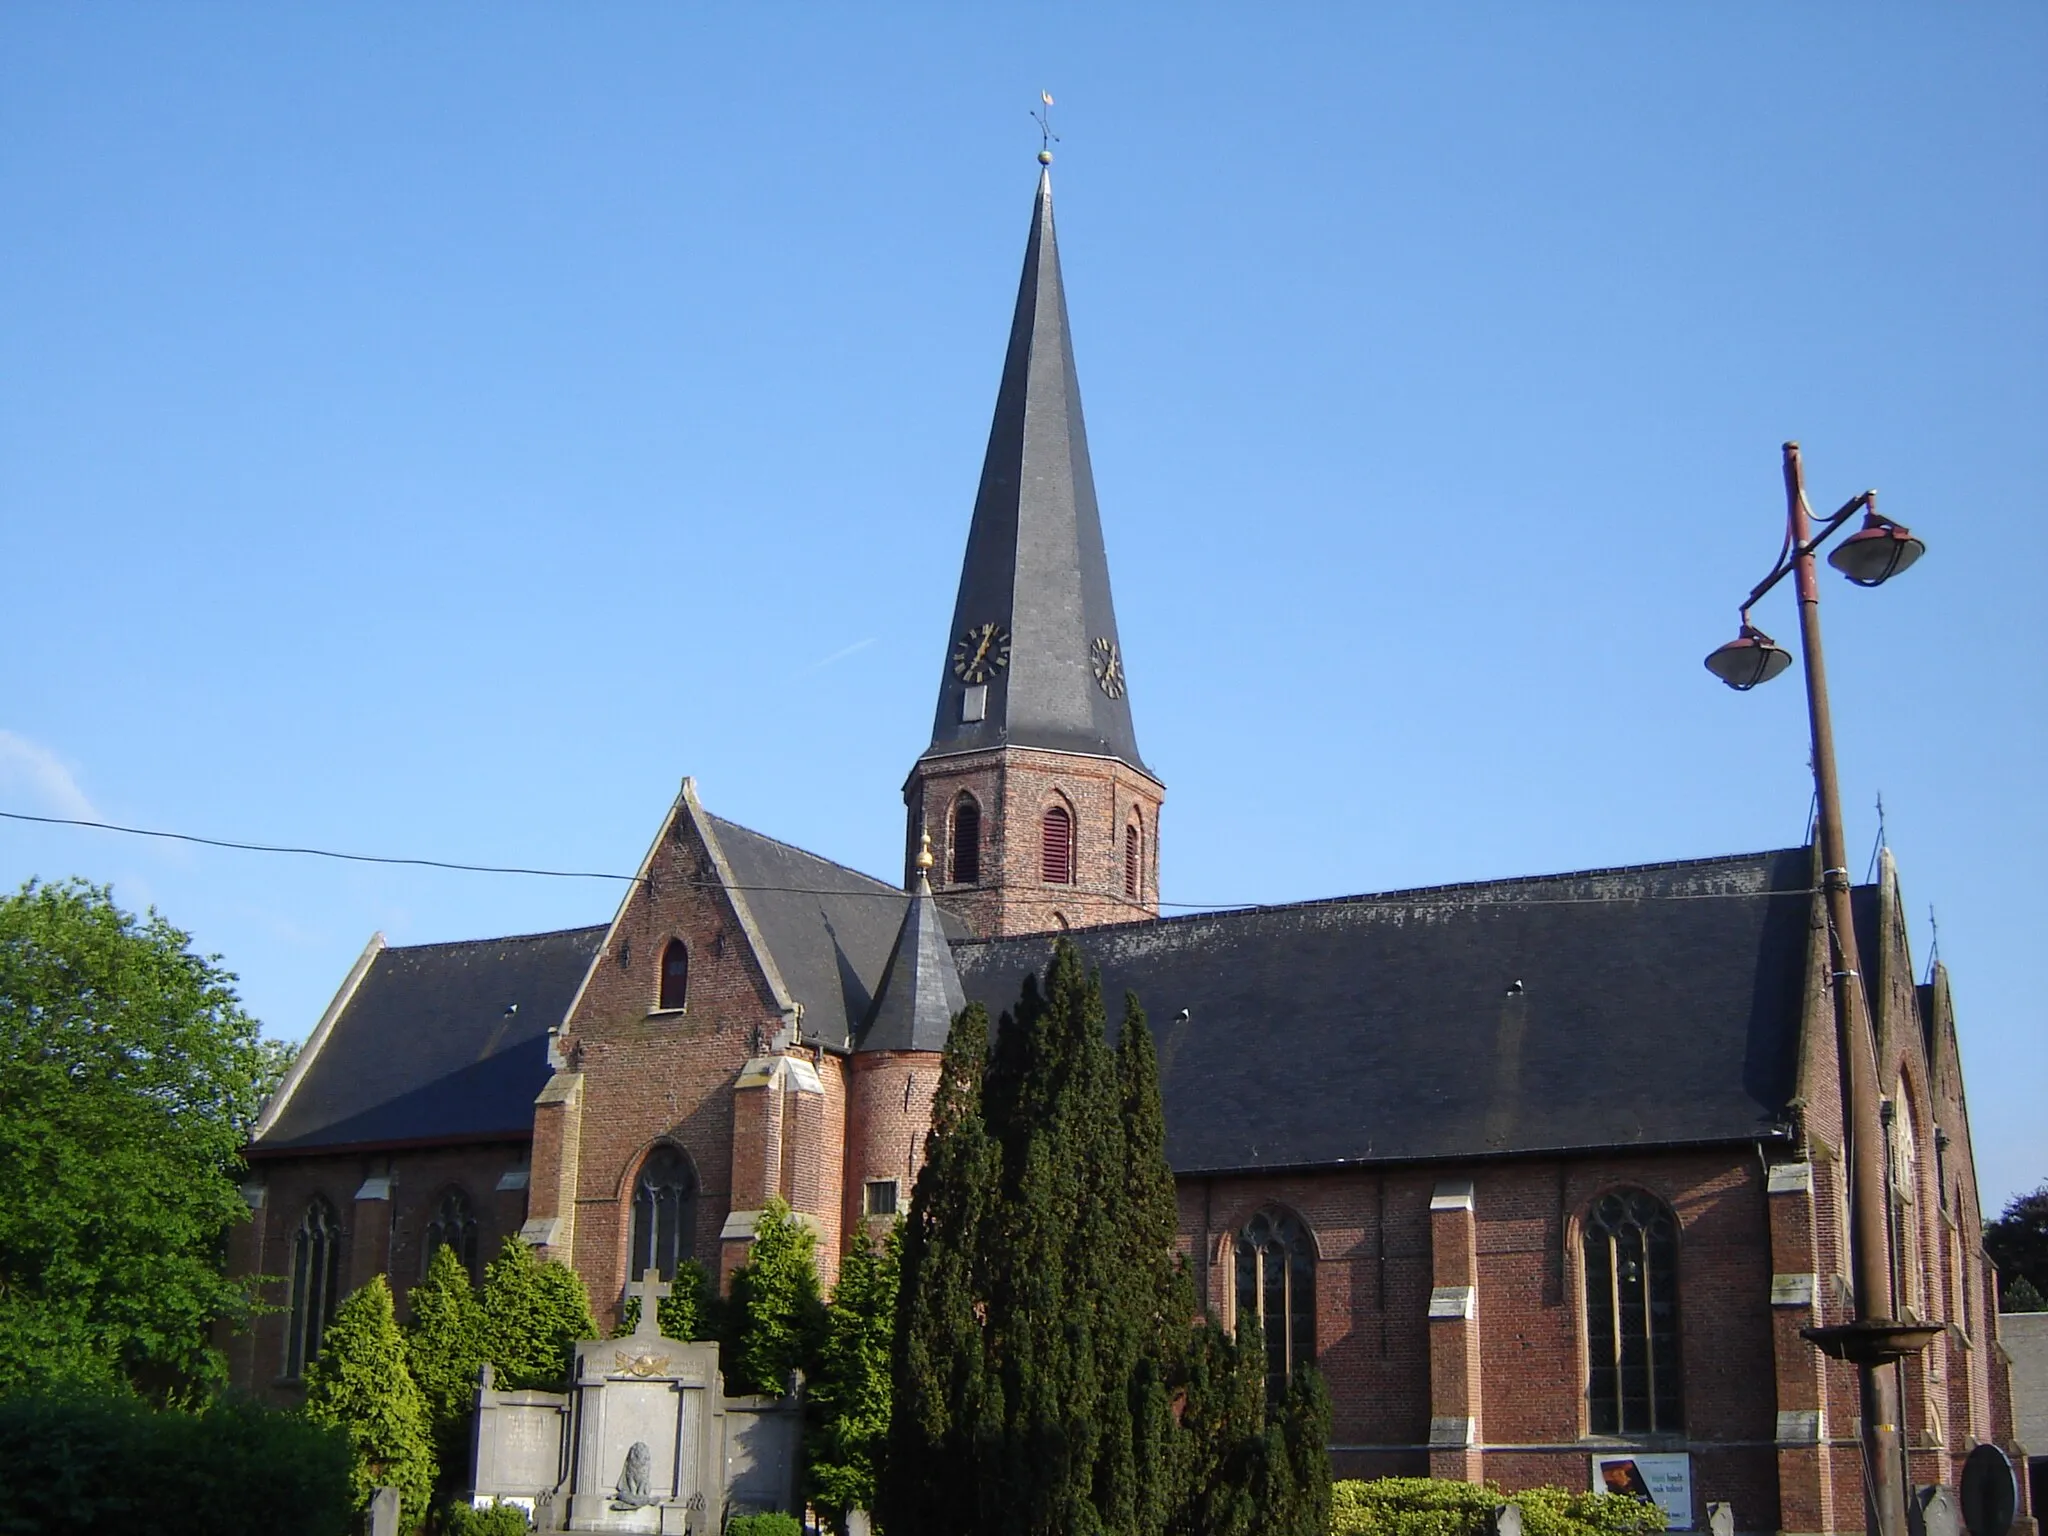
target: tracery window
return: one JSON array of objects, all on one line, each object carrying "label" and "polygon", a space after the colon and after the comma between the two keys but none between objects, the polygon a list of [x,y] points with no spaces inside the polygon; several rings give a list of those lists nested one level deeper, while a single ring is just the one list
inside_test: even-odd
[{"label": "tracery window", "polygon": [[963,794],[957,802],[954,812],[951,846],[950,881],[956,885],[972,885],[980,882],[981,828],[981,813],[977,802],[970,796]]},{"label": "tracery window", "polygon": [[1292,1367],[1313,1363],[1315,1355],[1315,1254],[1309,1233],[1295,1217],[1280,1211],[1264,1211],[1253,1217],[1236,1240],[1236,1317],[1239,1328],[1254,1319],[1262,1329],[1267,1359],[1267,1390],[1270,1401],[1280,1398]]},{"label": "tracery window", "polygon": [[1041,829],[1041,874],[1043,882],[1053,884],[1072,884],[1074,879],[1073,814],[1062,804],[1054,804],[1044,811]]},{"label": "tracery window", "polygon": [[1596,1199],[1583,1225],[1584,1276],[1589,1364],[1589,1429],[1594,1433],[1619,1434],[1677,1431],[1683,1429],[1678,1302],[1678,1223],[1669,1206],[1643,1190],[1617,1190]]},{"label": "tracery window", "polygon": [[1124,875],[1125,897],[1135,900],[1140,897],[1142,885],[1142,834],[1138,823],[1135,819],[1126,825],[1124,852]]},{"label": "tracery window", "polygon": [[664,950],[661,963],[658,1007],[663,1010],[680,1010],[687,1006],[689,971],[689,956],[687,948],[681,939],[671,939]]},{"label": "tracery window", "polygon": [[293,1380],[302,1376],[307,1365],[318,1357],[326,1327],[331,1321],[339,1299],[341,1232],[332,1207],[317,1195],[309,1204],[293,1239],[290,1305],[287,1320],[285,1375]]},{"label": "tracery window", "polygon": [[421,1271],[423,1277],[436,1249],[443,1246],[451,1248],[466,1271],[474,1278],[476,1273],[478,1231],[470,1201],[461,1188],[452,1186],[442,1193],[434,1214],[428,1223],[422,1248]]},{"label": "tracery window", "polygon": [[693,1256],[697,1184],[692,1164],[683,1149],[664,1142],[649,1153],[636,1182],[632,1208],[629,1280],[638,1280],[653,1269],[662,1280],[672,1280],[680,1262]]}]

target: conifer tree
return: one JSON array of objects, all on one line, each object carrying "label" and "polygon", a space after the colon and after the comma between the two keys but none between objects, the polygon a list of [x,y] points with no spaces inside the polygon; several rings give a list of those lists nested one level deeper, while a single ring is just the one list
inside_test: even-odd
[{"label": "conifer tree", "polygon": [[854,1509],[872,1510],[876,1502],[876,1472],[885,1449],[890,1422],[890,1357],[897,1298],[902,1229],[898,1224],[879,1246],[858,1235],[846,1256],[828,1308],[825,1335],[807,1402],[811,1433],[806,1436],[807,1473],[811,1499],[833,1529],[845,1536],[848,1513]]},{"label": "conifer tree", "polygon": [[584,1285],[575,1271],[555,1260],[543,1262],[516,1235],[508,1236],[499,1255],[487,1266],[482,1298],[483,1330],[487,1355],[496,1369],[498,1387],[508,1390],[563,1390],[567,1387],[571,1350],[576,1341],[599,1337]]},{"label": "conifer tree", "polygon": [[436,1470],[427,1405],[407,1366],[405,1344],[395,1319],[391,1294],[382,1275],[376,1275],[341,1304],[325,1334],[320,1357],[306,1369],[306,1414],[312,1422],[339,1427],[347,1436],[354,1456],[351,1484],[357,1508],[365,1508],[378,1486],[393,1486],[401,1492],[403,1525],[410,1527],[424,1519],[430,1505]]},{"label": "conifer tree", "polygon": [[970,1528],[981,1503],[974,1434],[984,1409],[983,1292],[985,1229],[996,1203],[1000,1156],[983,1119],[982,1104],[990,1041],[988,1014],[973,1003],[954,1020],[944,1050],[925,1156],[902,1233],[899,1288],[892,1351],[892,1406],[887,1457],[879,1479],[877,1513],[888,1536],[934,1536]]},{"label": "conifer tree", "polygon": [[758,1220],[748,1262],[734,1273],[730,1303],[733,1329],[726,1367],[729,1391],[780,1396],[787,1391],[792,1370],[811,1370],[825,1317],[815,1262],[816,1234],[796,1217],[780,1196],[770,1198]]},{"label": "conifer tree", "polygon": [[451,1246],[438,1245],[430,1258],[426,1277],[409,1292],[411,1315],[405,1334],[407,1364],[427,1406],[442,1477],[458,1480],[466,1469],[479,1369],[486,1357],[483,1312],[470,1276]]}]

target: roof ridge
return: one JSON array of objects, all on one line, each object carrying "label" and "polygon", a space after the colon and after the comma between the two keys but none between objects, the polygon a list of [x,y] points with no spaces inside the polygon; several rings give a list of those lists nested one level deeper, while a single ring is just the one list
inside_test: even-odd
[{"label": "roof ridge", "polygon": [[[1221,917],[1367,904],[1385,904],[1461,892],[1708,867],[1753,860],[1767,860],[1809,851],[1803,846],[1521,876],[1514,876],[1305,899],[1296,901],[1213,908],[1201,911],[1088,926],[1073,932],[1091,934],[1136,929],[1151,929]],[[1037,933],[958,941],[962,945],[989,944],[1047,937],[1043,931]]]},{"label": "roof ridge", "polygon": [[881,888],[891,894],[908,899],[908,894],[899,885],[873,876],[831,858],[710,812],[706,810],[705,814],[709,819],[758,839],[838,870]]},{"label": "roof ridge", "polygon": [[487,936],[465,939],[430,941],[412,944],[387,944],[384,952],[392,952],[455,948],[477,945],[538,940],[565,935],[607,931],[609,923],[597,923],[526,933]]}]

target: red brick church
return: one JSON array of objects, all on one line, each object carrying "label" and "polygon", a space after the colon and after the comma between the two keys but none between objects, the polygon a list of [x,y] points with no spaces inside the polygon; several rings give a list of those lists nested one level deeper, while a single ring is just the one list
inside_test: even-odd
[{"label": "red brick church", "polygon": [[[717,817],[688,780],[658,819],[632,891],[608,922],[560,932],[395,948],[373,937],[307,1041],[256,1133],[236,1270],[279,1277],[276,1312],[230,1346],[240,1384],[289,1398],[340,1296],[381,1272],[401,1297],[442,1242],[477,1269],[508,1233],[577,1268],[608,1325],[629,1280],[691,1258],[728,1277],[775,1194],[815,1228],[828,1273],[851,1240],[907,1208],[949,1021],[970,998],[1000,1012],[1065,931],[1115,992],[1136,989],[1155,1029],[1185,1252],[1214,1315],[1261,1317],[1278,1368],[1314,1361],[1331,1382],[1338,1475],[1414,1474],[1588,1487],[1603,1456],[1636,1458],[1682,1526],[1727,1502],[1741,1531],[1846,1532],[1864,1527],[1853,1369],[1822,1358],[1799,1330],[1847,1317],[1844,1133],[1823,919],[1810,850],[1789,849],[1160,918],[1158,876],[1165,786],[1138,749],[1070,343],[1048,180],[1041,179],[927,747],[910,766],[902,880],[879,880]],[[1930,1349],[1901,1366],[1912,1481],[1951,1483],[1973,1445],[2011,1442],[2012,1419],[1945,972],[1917,979],[1890,857],[1856,896],[1886,1095],[1894,1276],[1902,1313],[1946,1325]]]}]

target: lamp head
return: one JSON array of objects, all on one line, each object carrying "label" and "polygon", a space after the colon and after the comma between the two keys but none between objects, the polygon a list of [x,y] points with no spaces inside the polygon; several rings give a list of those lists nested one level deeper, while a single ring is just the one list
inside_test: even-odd
[{"label": "lamp head", "polygon": [[1874,587],[1909,568],[1925,551],[1925,544],[1904,527],[1882,518],[1873,510],[1867,512],[1862,528],[1828,554],[1829,563],[1858,586]]},{"label": "lamp head", "polygon": [[1737,638],[1719,647],[1704,660],[1706,668],[1733,690],[1746,691],[1781,674],[1792,664],[1792,656],[1769,637],[1745,622]]}]

